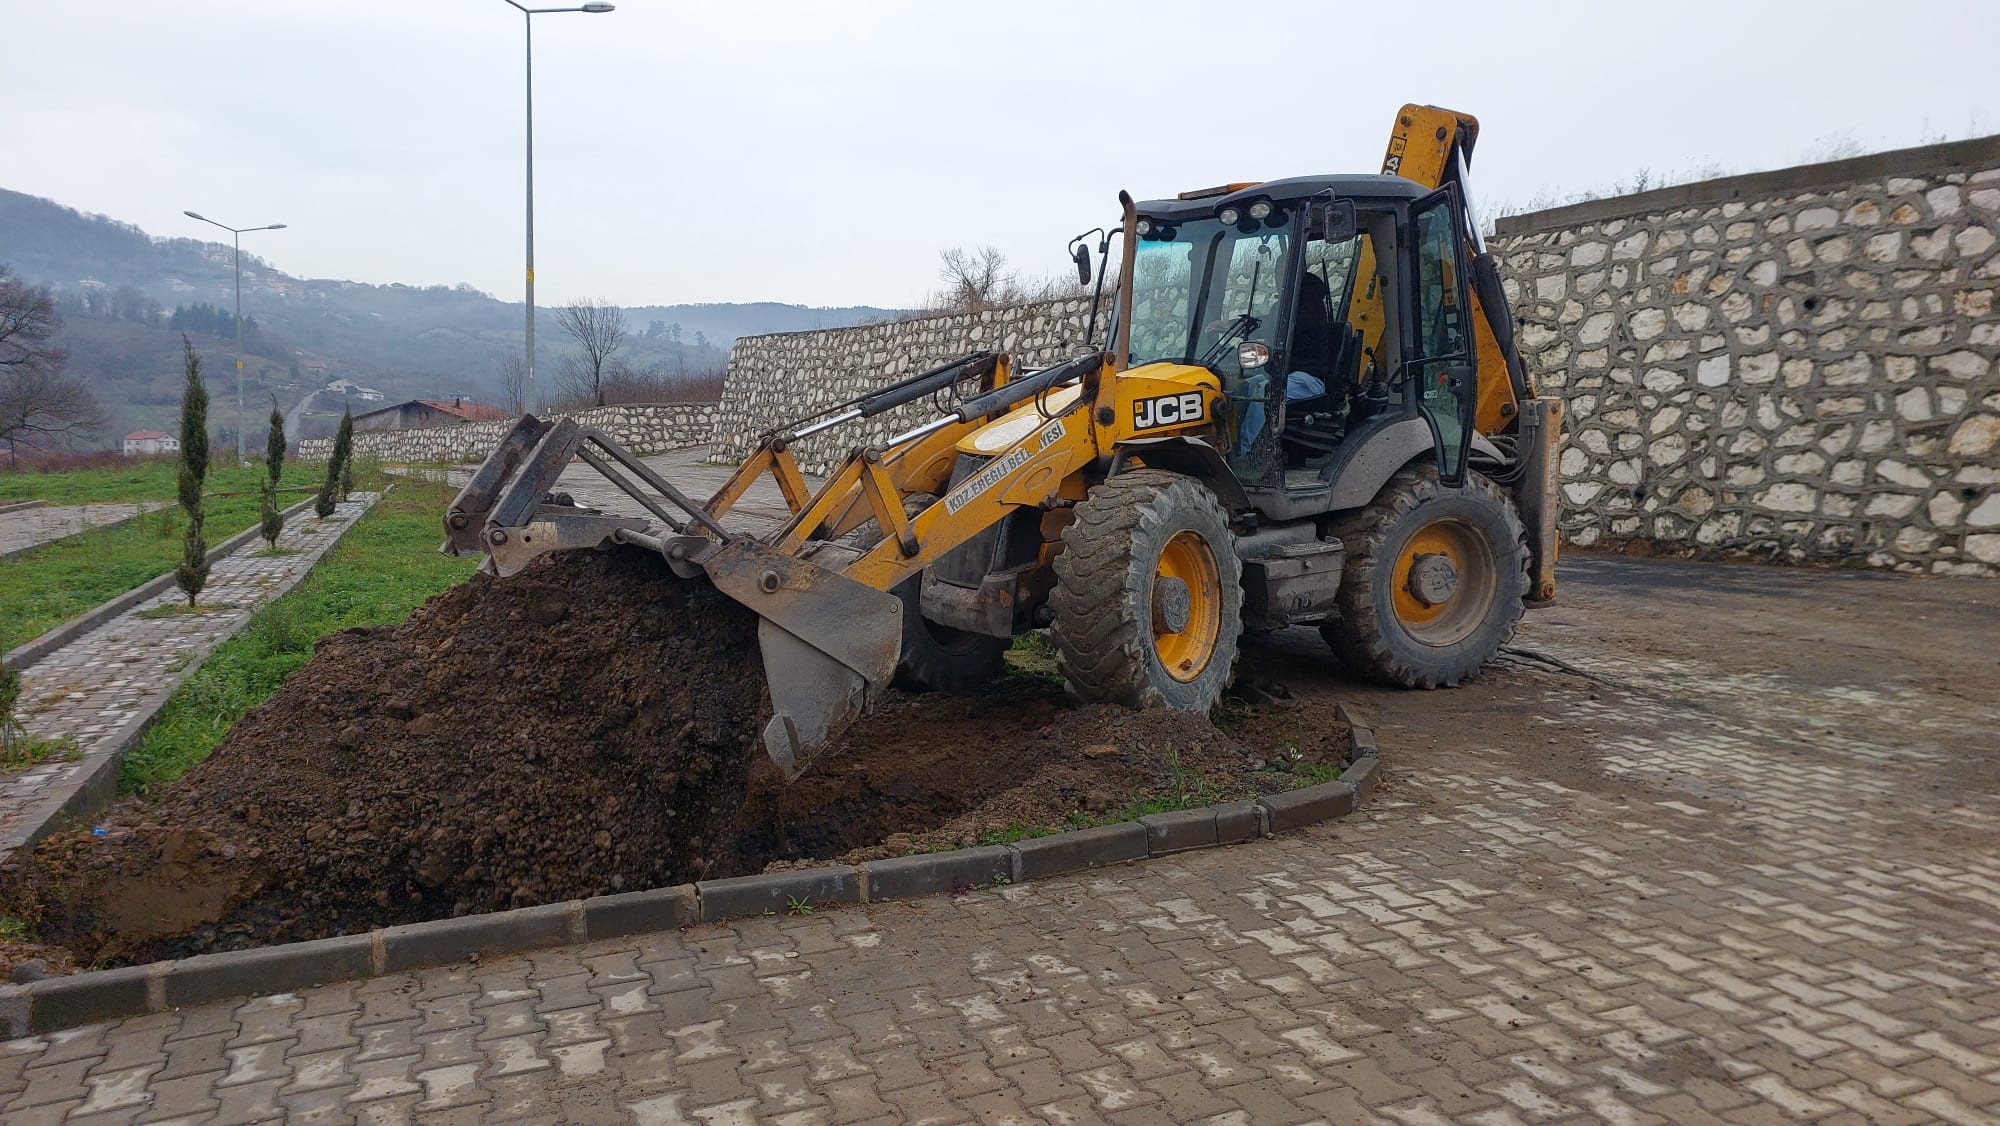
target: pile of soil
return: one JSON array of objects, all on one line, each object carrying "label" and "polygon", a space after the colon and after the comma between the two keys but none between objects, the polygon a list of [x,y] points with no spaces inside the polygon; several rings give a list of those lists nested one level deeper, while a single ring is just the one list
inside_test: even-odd
[{"label": "pile of soil", "polygon": [[382,925],[534,904],[674,882],[708,874],[745,791],[753,744],[767,710],[752,614],[704,584],[684,582],[639,551],[567,553],[507,580],[474,579],[434,598],[399,627],[347,631],[324,640],[312,660],[234,727],[212,756],[153,804],[129,800],[100,819],[105,835],[70,833],[46,840],[19,870],[0,874],[0,897],[32,923],[42,941],[67,946],[83,963],[133,961],[347,933]]},{"label": "pile of soil", "polygon": [[681,581],[647,553],[620,551],[558,554],[507,580],[477,578],[435,598],[400,626],[336,634],[263,705],[240,721],[210,758],[154,802],[128,801],[103,815],[98,832],[60,834],[0,873],[0,899],[46,943],[85,965],[134,963],[732,875],[837,857],[853,861],[972,844],[996,834],[1123,814],[1144,798],[1227,800],[1298,785],[1298,762],[1341,762],[1349,737],[1338,723],[1272,708],[1231,705],[1221,730],[1205,716],[1071,704],[1050,678],[1008,675],[979,698],[891,694],[791,784],[767,761],[758,738],[769,711],[752,613],[700,582]]}]

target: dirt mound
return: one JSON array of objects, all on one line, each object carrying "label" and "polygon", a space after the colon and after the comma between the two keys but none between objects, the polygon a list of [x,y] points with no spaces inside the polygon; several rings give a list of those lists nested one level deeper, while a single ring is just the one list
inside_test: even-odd
[{"label": "dirt mound", "polygon": [[244,718],[212,756],[154,805],[129,802],[102,818],[108,835],[72,834],[50,839],[8,883],[9,900],[30,904],[41,939],[70,947],[84,962],[137,960],[348,932],[385,924],[560,900],[699,877],[715,866],[722,828],[735,819],[765,702],[752,615],[705,584],[681,582],[654,559],[623,551],[568,553],[505,581],[475,579],[435,598],[401,626],[336,634],[264,705]]},{"label": "dirt mound", "polygon": [[476,579],[433,599],[401,626],[336,634],[204,762],[154,804],[130,800],[101,817],[102,832],[55,836],[0,877],[0,899],[45,944],[68,951],[79,964],[126,963],[363,931],[374,927],[754,872],[775,865],[895,856],[1286,788],[1302,781],[1297,765],[1339,763],[1348,740],[1337,721],[1233,704],[1221,719],[1070,703],[1051,678],[1017,671],[976,699],[891,693],[795,783],[786,783],[757,742],[769,710],[752,614],[702,582],[685,582],[641,552],[555,555],[510,580]]},{"label": "dirt mound", "polygon": [[1301,785],[1300,766],[1341,763],[1350,744],[1346,725],[1322,719],[1303,724],[1288,708],[1226,707],[1221,728],[1207,717],[1163,710],[1137,711],[1114,705],[1076,705],[1052,679],[1015,675],[977,698],[896,695],[884,701],[825,754],[808,785],[774,786],[758,771],[744,812],[758,815],[739,830],[747,850],[775,857],[780,867],[797,858],[835,858],[855,862],[979,844],[1072,825],[1127,818],[1157,809],[1240,799]]}]

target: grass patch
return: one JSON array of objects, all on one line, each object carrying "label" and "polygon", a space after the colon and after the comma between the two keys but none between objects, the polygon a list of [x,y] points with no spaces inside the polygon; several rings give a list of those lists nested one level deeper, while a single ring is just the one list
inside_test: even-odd
[{"label": "grass patch", "polygon": [[17,731],[4,745],[0,745],[0,774],[19,774],[45,761],[69,761],[77,757],[80,752],[73,738],[66,736],[55,738],[40,738]]},{"label": "grass patch", "polygon": [[1032,630],[1015,637],[1005,656],[1004,675],[1036,677],[1062,683],[1062,678],[1056,667],[1055,650],[1044,631]]},{"label": "grass patch", "polygon": [[[177,507],[169,507],[117,524],[39,546],[11,560],[0,561],[0,604],[8,611],[0,617],[0,651],[11,649],[75,616],[171,570],[180,557],[185,524]],[[172,463],[147,463],[134,469],[86,470],[57,474],[0,474],[0,489],[59,483],[69,491],[50,503],[77,503],[100,500],[175,500],[176,490]],[[221,495],[207,498],[205,533],[212,546],[259,523],[257,481],[264,470],[255,465],[248,470],[222,469],[210,475],[210,488]],[[283,478],[285,486],[310,486],[324,478],[324,466],[287,461]],[[151,491],[132,493],[136,477]],[[45,487],[28,495],[43,495]]]},{"label": "grass patch", "polygon": [[477,562],[438,554],[439,516],[455,493],[446,487],[407,480],[376,504],[294,590],[255,614],[244,629],[213,651],[194,676],[171,697],[144,741],[123,762],[120,792],[155,793],[207,757],[235,721],[270,696],[287,676],[307,662],[318,639],[343,629],[399,622],[428,598],[471,575]]},{"label": "grass patch", "polygon": [[[172,502],[177,498],[178,464],[173,458],[145,460],[107,468],[74,469],[48,473],[29,471],[0,473],[0,501],[39,499],[52,506],[125,501],[153,501]],[[242,494],[248,496],[253,514],[256,510],[257,490],[266,474],[261,461],[245,467],[234,466],[234,450],[214,450],[204,488],[209,494]],[[315,487],[324,480],[324,463],[286,460],[281,487]]]}]

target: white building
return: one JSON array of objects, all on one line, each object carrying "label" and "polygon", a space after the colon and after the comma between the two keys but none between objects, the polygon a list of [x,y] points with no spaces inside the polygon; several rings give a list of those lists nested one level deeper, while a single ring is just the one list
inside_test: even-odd
[{"label": "white building", "polygon": [[385,397],[384,393],[378,390],[362,386],[351,380],[343,378],[327,383],[324,389],[335,394],[346,395],[365,401],[383,401]]},{"label": "white building", "polygon": [[121,452],[123,456],[146,456],[179,452],[180,440],[163,432],[151,430],[138,430],[125,435],[121,442]]}]

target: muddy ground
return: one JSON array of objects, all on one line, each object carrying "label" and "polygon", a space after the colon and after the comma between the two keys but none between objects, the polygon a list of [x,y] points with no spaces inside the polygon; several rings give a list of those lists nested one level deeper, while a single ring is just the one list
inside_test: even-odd
[{"label": "muddy ground", "polygon": [[[103,831],[56,835],[0,875],[0,901],[46,945],[51,971],[72,955],[78,965],[124,964],[360,931],[386,925],[586,897],[836,857],[858,860],[998,839],[1037,827],[1133,814],[1143,801],[1200,803],[1286,788],[1345,755],[1348,738],[1329,701],[1232,703],[1214,724],[1202,717],[1068,703],[1034,658],[978,699],[892,695],[825,754],[804,781],[787,785],[764,757],[757,735],[769,713],[751,613],[700,583],[682,583],[646,555],[625,551],[557,556],[510,580],[477,579],[436,597],[401,626],[336,634],[262,706],[239,722],[210,758],[154,802],[129,800],[97,819]],[[0,961],[36,953],[16,944],[0,949]]]}]

